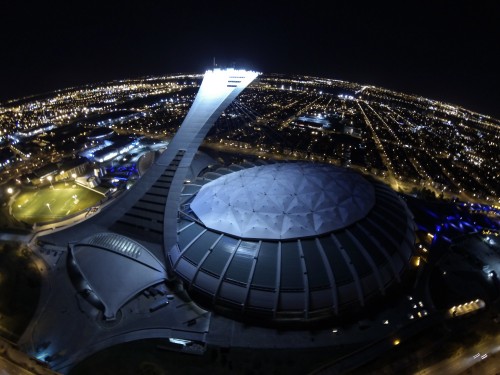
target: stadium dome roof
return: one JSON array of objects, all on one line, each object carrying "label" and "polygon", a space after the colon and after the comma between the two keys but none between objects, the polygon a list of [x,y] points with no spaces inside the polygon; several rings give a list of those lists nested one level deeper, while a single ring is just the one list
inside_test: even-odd
[{"label": "stadium dome roof", "polygon": [[191,204],[191,208],[206,227],[242,238],[267,239],[287,239],[307,237],[326,233],[349,225],[365,216],[375,203],[374,187],[359,174],[347,169],[333,168],[329,165],[306,163],[279,163],[247,169],[225,175],[203,186]]},{"label": "stadium dome roof", "polygon": [[368,301],[384,295],[387,289],[399,280],[408,267],[413,253],[415,238],[413,217],[402,200],[392,189],[381,183],[366,179],[353,171],[322,164],[295,163],[260,166],[245,163],[240,166],[234,165],[209,172],[185,186],[178,227],[178,246],[170,250],[169,257],[173,269],[186,284],[193,298],[205,305],[222,312],[276,322],[293,320],[312,321],[348,313],[365,306]]}]

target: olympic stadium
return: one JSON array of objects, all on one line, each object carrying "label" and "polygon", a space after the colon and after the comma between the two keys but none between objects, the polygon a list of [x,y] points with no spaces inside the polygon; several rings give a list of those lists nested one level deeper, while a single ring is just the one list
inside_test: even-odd
[{"label": "olympic stadium", "polygon": [[[347,169],[319,163],[279,163],[260,165],[249,163],[224,167],[199,175],[192,169],[205,170],[207,162],[195,161],[196,145],[192,145],[192,128],[208,129],[221,110],[214,105],[213,87],[223,81],[216,71],[208,78],[198,97],[208,108],[196,111],[202,105],[195,102],[178,134],[162,157],[175,154],[169,162],[155,163],[161,175],[146,194],[137,188],[121,199],[122,206],[133,203],[135,194],[143,194],[122,216],[106,220],[113,223],[104,233],[86,235],[81,228],[81,239],[69,245],[68,266],[73,282],[82,295],[109,319],[113,319],[121,307],[144,289],[161,281],[178,277],[194,300],[209,309],[240,318],[261,319],[268,322],[297,321],[306,322],[326,319],[358,311],[399,282],[408,267],[415,243],[414,225],[411,214],[402,200],[387,186]],[[235,71],[224,88],[230,99],[235,94],[233,90],[248,73]],[[163,248],[160,252],[148,243],[154,234],[159,237],[163,234]],[[159,264],[143,269],[142,264],[152,262],[139,259],[137,254],[147,254]],[[173,215],[167,209],[169,197],[179,214]],[[229,104],[225,91],[219,100]],[[104,280],[105,269],[114,276]],[[185,184],[188,172],[195,179]],[[172,189],[177,175],[177,191]],[[186,169],[180,168],[183,161]]]},{"label": "olympic stadium", "polygon": [[297,349],[318,348],[353,348],[375,341],[392,346],[395,335],[404,336],[400,329],[410,324],[429,324],[425,321],[414,322],[414,314],[426,315],[424,293],[416,306],[404,281],[414,276],[416,229],[412,214],[403,199],[386,184],[351,169],[320,162],[284,162],[256,159],[221,165],[210,156],[198,151],[201,143],[222,112],[259,74],[251,71],[214,69],[207,72],[189,112],[166,150],[157,157],[138,182],[125,193],[112,200],[95,215],[70,227],[46,230],[37,237],[38,252],[49,262],[49,282],[53,287],[20,341],[20,346],[31,355],[48,363],[56,370],[65,372],[90,355],[120,343],[161,338],[171,343],[183,343],[183,350],[226,347]]},{"label": "olympic stadium", "polygon": [[[400,281],[409,265],[415,242],[415,225],[405,203],[387,186],[347,169],[319,163],[277,163],[266,165],[241,164],[224,167],[195,177],[194,181],[186,183],[188,167],[191,173],[196,148],[190,134],[208,129],[221,110],[211,113],[215,109],[213,87],[228,78],[223,91],[229,90],[229,98],[235,95],[233,89],[243,80],[249,81],[256,73],[238,72],[220,78],[221,71],[214,71],[200,91],[200,104],[195,102],[183,125],[162,158],[175,153],[172,161],[155,165],[168,167],[151,189],[132,205],[130,209],[110,227],[121,239],[111,233],[93,234],[69,247],[68,267],[77,278],[87,280],[88,284],[85,295],[110,320],[121,307],[146,287],[142,281],[149,279],[137,267],[124,271],[133,264],[144,264],[127,249],[139,248],[130,237],[140,240],[148,234],[163,234],[165,267],[151,267],[159,272],[148,284],[153,285],[164,279],[179,278],[194,301],[207,308],[232,317],[258,319],[265,322],[316,321],[357,312]],[[82,244],[108,250],[105,257],[82,255]],[[179,214],[175,215],[165,209],[170,198]],[[112,281],[103,281],[102,274],[106,269],[113,273]],[[148,244],[144,241],[142,253],[155,257],[148,249]],[[124,205],[132,201],[133,191],[122,199]],[[219,101],[229,102],[224,91]],[[171,186],[177,182],[180,193]],[[199,110],[203,101],[206,107]],[[186,169],[180,167],[184,161]]]},{"label": "olympic stadium", "polygon": [[415,241],[414,226],[411,215],[402,200],[389,188],[382,184],[367,180],[355,172],[327,165],[307,163],[279,163],[262,166],[236,165],[218,169],[185,186],[178,225],[178,244],[169,255],[173,270],[187,284],[190,291],[211,307],[220,310],[263,319],[286,320],[311,320],[325,318],[357,310],[373,299],[385,294],[386,289],[399,280],[408,267]]}]

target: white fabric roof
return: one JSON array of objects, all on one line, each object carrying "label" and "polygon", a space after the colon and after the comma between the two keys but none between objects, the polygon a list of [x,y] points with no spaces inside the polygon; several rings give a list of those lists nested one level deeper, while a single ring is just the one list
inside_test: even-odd
[{"label": "white fabric roof", "polygon": [[109,317],[114,317],[119,309],[129,300],[148,287],[161,282],[167,278],[165,269],[162,263],[142,245],[124,236],[113,233],[97,233],[73,245],[74,258],[81,272],[99,299],[105,307],[104,316]]},{"label": "white fabric roof", "polygon": [[358,173],[345,169],[323,164],[301,163],[278,163],[251,168],[225,175],[203,186],[191,204],[192,209],[205,226],[211,229],[244,238],[279,239],[289,239],[319,235],[345,227],[364,217],[375,203],[374,187]]}]

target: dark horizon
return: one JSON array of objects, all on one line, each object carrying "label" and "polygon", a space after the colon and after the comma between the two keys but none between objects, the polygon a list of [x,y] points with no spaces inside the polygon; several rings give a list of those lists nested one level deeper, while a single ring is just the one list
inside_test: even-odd
[{"label": "dark horizon", "polygon": [[494,55],[500,39],[500,27],[496,21],[500,15],[500,4],[459,4],[449,1],[437,4],[428,1],[392,6],[385,4],[334,4],[328,9],[314,2],[298,5],[261,4],[257,1],[247,5],[241,2],[217,3],[202,6],[186,1],[167,5],[152,3],[136,5],[126,3],[97,5],[90,2],[54,7],[38,4],[23,7],[18,4],[3,5],[6,21],[1,26],[4,56],[0,73],[0,101],[86,84],[153,75],[165,75],[175,73],[201,73],[212,65],[214,56],[219,63],[231,64],[264,72],[317,76],[377,86],[461,106],[480,113],[500,118],[500,93],[496,86],[500,81],[500,75]]}]

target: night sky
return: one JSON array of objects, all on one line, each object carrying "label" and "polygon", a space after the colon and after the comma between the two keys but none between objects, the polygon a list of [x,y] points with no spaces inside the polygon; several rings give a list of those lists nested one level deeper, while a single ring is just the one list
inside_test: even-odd
[{"label": "night sky", "polygon": [[28,2],[4,0],[0,6],[0,40],[1,44],[0,101],[75,85],[118,79],[182,72],[202,72],[211,65],[214,57],[221,64],[254,69],[267,73],[293,73],[319,76],[375,85],[448,102],[500,118],[500,61],[496,55],[500,52],[500,3],[496,1],[401,1],[391,3],[376,1],[367,2],[345,1],[300,1],[300,5],[293,5],[291,1],[231,1],[166,1],[106,2],[88,1],[68,1],[60,6],[48,1]]}]

